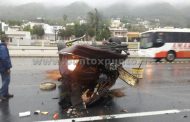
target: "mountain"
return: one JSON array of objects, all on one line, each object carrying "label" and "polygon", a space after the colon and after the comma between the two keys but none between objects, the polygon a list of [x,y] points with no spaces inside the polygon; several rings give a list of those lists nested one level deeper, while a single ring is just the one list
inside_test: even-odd
[{"label": "mountain", "polygon": [[80,16],[81,17],[82,15],[82,17],[87,15],[88,12],[92,10],[93,9],[86,4],[87,3],[79,2],[75,2],[67,6],[59,6],[49,7],[47,11],[48,11],[48,15],[47,13],[48,16],[45,18],[53,19],[51,18],[59,19],[63,17],[65,15],[66,15],[71,19],[75,19]]},{"label": "mountain", "polygon": [[133,15],[148,19],[153,19],[157,18],[161,20],[162,23],[160,24],[167,26],[168,24],[172,24],[174,25],[183,27],[187,25],[186,24],[188,20],[187,21],[187,16],[181,11],[177,8],[168,3],[166,3],[162,2],[162,3],[151,4],[149,5],[137,7],[132,9],[131,11],[131,15]]},{"label": "mountain", "polygon": [[0,9],[1,7],[0,12],[0,18],[5,19],[33,19],[37,17],[46,15],[47,14],[46,12],[46,8],[41,4],[33,3],[29,3],[31,4],[26,4],[18,6],[1,6]]},{"label": "mountain", "polygon": [[[135,18],[140,17],[145,19],[146,20],[152,20],[156,18],[160,19],[161,25],[165,26],[169,26],[184,27],[190,26],[190,17],[189,10],[190,6],[187,5],[183,7],[177,7],[165,2],[155,3],[143,5],[132,5],[132,3],[126,3],[128,2],[123,3],[119,2],[121,3],[116,3],[107,7],[102,8],[98,8],[99,13],[105,17],[109,18],[116,17],[114,18],[121,17],[119,18],[127,17],[131,17]],[[0,4],[0,20],[3,19],[3,20],[12,19],[16,20],[29,19],[29,20],[34,19],[38,17],[42,17],[48,19],[54,19],[54,20],[63,18],[65,14],[70,20],[74,20],[80,17],[84,18],[90,10],[91,11],[95,9],[91,7],[87,4],[83,2],[75,2],[71,4],[66,6],[54,6],[48,7],[38,3],[32,3],[16,6],[1,6]]]},{"label": "mountain", "polygon": [[75,17],[82,16],[86,16],[88,12],[92,10],[93,9],[86,4],[87,3],[79,2],[75,2],[71,4],[70,5],[63,8],[62,10],[63,14],[65,14],[73,18]]},{"label": "mountain", "polygon": [[190,5],[188,6],[186,6],[180,9],[182,13],[186,16],[190,18],[189,10],[190,6]]},{"label": "mountain", "polygon": [[37,3],[31,3],[18,6],[0,6],[0,19],[33,19],[39,17],[50,18],[48,19],[52,18],[56,19],[57,18],[62,18],[63,15],[66,15],[72,18],[75,18],[79,16],[85,16],[92,8],[90,7],[86,4],[82,2],[75,2],[67,6],[59,6],[47,7],[41,4]]},{"label": "mountain", "polygon": [[116,17],[114,18],[118,17],[122,17],[125,16],[129,14],[130,6],[129,6],[126,4],[121,3],[118,3],[114,4],[106,8],[102,9],[103,15],[107,17]]}]

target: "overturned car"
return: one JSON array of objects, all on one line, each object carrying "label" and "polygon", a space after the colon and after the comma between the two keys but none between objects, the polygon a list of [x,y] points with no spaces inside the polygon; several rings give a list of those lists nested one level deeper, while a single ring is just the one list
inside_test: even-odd
[{"label": "overturned car", "polygon": [[[62,85],[64,92],[64,99],[69,102],[73,106],[84,105],[82,106],[90,105],[97,101],[102,97],[108,94],[109,90],[115,83],[118,77],[119,77],[127,83],[134,86],[139,80],[134,76],[128,72],[124,70],[122,66],[122,62],[124,62],[128,57],[127,49],[127,45],[122,45],[114,41],[109,41],[104,45],[99,46],[93,45],[94,46],[84,45],[76,45],[69,47],[64,48],[59,51],[59,70],[62,77],[61,78]],[[126,53],[125,55],[121,54],[121,51],[125,51]]]}]

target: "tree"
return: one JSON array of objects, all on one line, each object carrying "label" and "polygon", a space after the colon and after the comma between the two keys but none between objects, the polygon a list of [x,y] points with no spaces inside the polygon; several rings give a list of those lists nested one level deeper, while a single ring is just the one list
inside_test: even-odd
[{"label": "tree", "polygon": [[23,30],[24,31],[30,31],[31,33],[31,29],[30,25],[28,25],[24,27]]},{"label": "tree", "polygon": [[98,31],[98,29],[100,22],[100,16],[97,9],[95,8],[94,12],[88,12],[88,18],[87,16],[88,20],[89,27],[92,27],[95,31],[95,36]]},{"label": "tree", "polygon": [[87,27],[88,29],[87,25],[83,24],[82,25],[76,24],[75,25],[74,29],[75,33],[75,37],[80,37],[86,34],[87,32]]},{"label": "tree", "polygon": [[111,35],[111,33],[108,27],[106,26],[104,26],[101,30],[100,28],[96,36],[96,40],[100,41],[105,39],[106,41]]},{"label": "tree", "polygon": [[13,20],[9,20],[6,22],[10,25],[8,26],[15,26],[15,25],[19,26],[23,23],[21,21]]},{"label": "tree", "polygon": [[62,38],[60,39],[64,39],[65,35],[65,30],[64,29],[60,29],[58,32],[58,36],[59,36]]},{"label": "tree", "polygon": [[63,20],[66,22],[68,18],[68,16],[64,14],[63,16]]},{"label": "tree", "polygon": [[65,37],[69,38],[70,37],[73,35],[74,35],[74,30],[73,26],[67,26],[66,29],[65,33]]},{"label": "tree", "polygon": [[67,39],[65,40],[69,39],[73,34],[74,36],[74,27],[72,26],[67,26],[65,30],[64,29],[60,30],[59,29],[58,36],[59,36],[63,39]]},{"label": "tree", "polygon": [[93,28],[89,28],[88,26],[87,33],[90,37],[94,37],[95,35],[95,30]]},{"label": "tree", "polygon": [[108,27],[104,27],[102,31],[102,38],[107,40],[107,39],[111,37],[111,33]]},{"label": "tree", "polygon": [[42,38],[42,37],[45,33],[43,27],[40,25],[35,25],[32,30],[32,34],[35,35],[37,35],[38,38]]},{"label": "tree", "polygon": [[6,34],[4,32],[0,31],[0,40],[7,40],[8,38]]}]

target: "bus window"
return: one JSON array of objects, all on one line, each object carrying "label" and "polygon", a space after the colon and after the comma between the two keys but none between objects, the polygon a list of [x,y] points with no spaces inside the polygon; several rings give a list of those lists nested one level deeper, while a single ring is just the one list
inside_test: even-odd
[{"label": "bus window", "polygon": [[141,49],[145,49],[153,47],[153,35],[155,34],[151,33],[144,33],[146,34],[142,34],[140,40],[140,47]]},{"label": "bus window", "polygon": [[180,40],[184,42],[188,42],[186,43],[190,42],[190,33],[181,33]]},{"label": "bus window", "polygon": [[173,42],[174,38],[173,37],[173,33],[168,32],[166,33],[165,34],[165,42]]},{"label": "bus window", "polygon": [[155,34],[154,43],[154,47],[160,47],[164,45],[165,41],[165,33],[161,32]]},{"label": "bus window", "polygon": [[156,41],[157,40],[163,40],[164,42],[165,38],[165,33],[160,32],[162,33],[157,33]]},{"label": "bus window", "polygon": [[165,38],[166,42],[171,43],[173,43],[176,42],[174,43],[181,42],[181,40],[183,36],[181,35],[184,33],[174,32],[166,32],[165,34]]}]

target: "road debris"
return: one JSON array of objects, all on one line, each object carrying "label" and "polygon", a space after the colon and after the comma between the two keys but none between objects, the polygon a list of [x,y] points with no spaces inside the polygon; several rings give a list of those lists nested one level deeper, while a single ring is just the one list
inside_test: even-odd
[{"label": "road debris", "polygon": [[137,85],[139,80],[138,79],[138,78],[126,70],[122,67],[119,67],[118,70],[119,74],[119,78],[123,80],[124,82],[133,87]]},{"label": "road debris", "polygon": [[45,82],[40,84],[40,89],[43,90],[48,91],[56,89],[56,84],[51,82]]},{"label": "road debris", "polygon": [[69,114],[73,111],[72,110],[70,107],[67,111],[67,114]]},{"label": "road debris", "polygon": [[85,110],[73,108],[70,108],[66,111],[67,115],[67,116],[72,117],[79,117],[83,115],[85,113],[83,111]]},{"label": "road debris", "polygon": [[48,115],[49,112],[41,112],[42,115]]},{"label": "road debris", "polygon": [[126,109],[122,109],[121,112],[129,113],[128,112],[128,110]]},{"label": "road debris", "polygon": [[25,111],[27,112],[21,112],[19,113],[19,117],[26,117],[31,115],[31,112],[29,111]]},{"label": "road debris", "polygon": [[34,113],[34,115],[39,115],[40,114],[40,110],[36,110]]},{"label": "road debris", "polygon": [[55,120],[59,119],[59,113],[55,113],[53,116],[54,121]]},{"label": "road debris", "polygon": [[187,118],[189,116],[185,115],[184,118]]},{"label": "road debris", "polygon": [[51,98],[54,99],[59,99],[59,97],[53,97],[55,98]]}]

